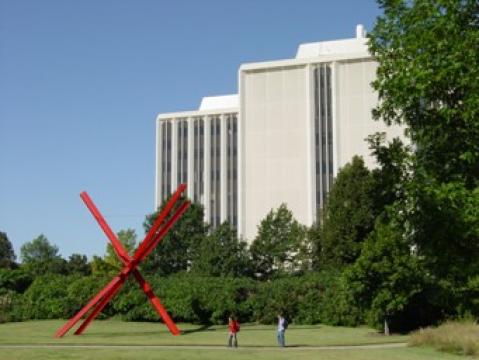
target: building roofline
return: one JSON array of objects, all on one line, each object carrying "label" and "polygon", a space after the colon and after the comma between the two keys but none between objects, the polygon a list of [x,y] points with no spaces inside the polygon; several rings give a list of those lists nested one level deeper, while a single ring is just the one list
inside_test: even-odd
[{"label": "building roofline", "polygon": [[[251,63],[240,64],[239,73],[243,72],[258,71],[269,69],[276,69],[300,66],[304,66],[309,64],[329,62],[337,61],[338,62],[364,60],[372,60],[375,58],[367,52],[361,52],[357,53],[343,54],[324,55],[316,57],[306,58],[277,60]],[[224,108],[201,110],[180,111],[180,112],[161,113],[157,115],[157,120],[162,120],[176,118],[193,117],[197,116],[214,115],[229,113],[235,113],[239,112],[239,107],[230,107],[228,108]]]},{"label": "building roofline", "polygon": [[206,111],[220,109],[225,108],[229,108],[238,107],[239,101],[238,94],[226,94],[228,95],[211,96],[203,97],[199,106],[198,110]]},{"label": "building roofline", "polygon": [[198,110],[186,111],[166,113],[161,113],[157,115],[157,121],[179,118],[196,117],[211,115],[217,115],[231,113],[238,113],[240,108],[236,107],[234,108],[213,109],[209,110]]},{"label": "building roofline", "polygon": [[314,63],[319,63],[337,61],[347,61],[354,60],[371,59],[375,59],[372,55],[367,52],[361,52],[357,53],[324,55],[316,57],[306,58],[299,58],[279,60],[261,62],[249,63],[241,64],[239,71],[251,71],[268,69],[273,68],[281,68],[298,66],[302,66]]}]

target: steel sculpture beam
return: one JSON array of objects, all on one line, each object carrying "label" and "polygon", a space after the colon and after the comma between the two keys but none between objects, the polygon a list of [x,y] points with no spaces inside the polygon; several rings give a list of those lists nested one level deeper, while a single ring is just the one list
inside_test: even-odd
[{"label": "steel sculpture beam", "polygon": [[105,307],[118,292],[126,281],[129,275],[133,275],[142,290],[146,295],[157,313],[163,319],[169,330],[174,335],[179,335],[180,331],[146,280],[142,276],[137,267],[156,247],[165,236],[171,228],[181,217],[190,205],[190,202],[181,198],[182,193],[186,190],[186,184],[181,184],[160,213],[142,242],[140,243],[133,256],[130,256],[116,235],[111,229],[89,196],[86,192],[82,192],[80,196],[94,217],[109,240],[116,254],[123,265],[122,270],[101,290],[74,316],[61,328],[56,332],[55,337],[62,337],[78,322],[86,315],[88,316],[73,334],[80,335],[88,326],[101,312]]}]

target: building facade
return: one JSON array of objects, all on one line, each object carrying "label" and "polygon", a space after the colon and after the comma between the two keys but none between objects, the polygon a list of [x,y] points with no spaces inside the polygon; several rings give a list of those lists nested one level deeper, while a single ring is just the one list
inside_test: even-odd
[{"label": "building facade", "polygon": [[215,227],[226,220],[238,229],[238,95],[233,95],[204,98],[198,111],[193,111],[158,115],[157,121],[157,130],[156,199],[155,204],[157,208],[176,188],[181,183],[188,183],[187,194],[192,201],[203,204],[205,209],[205,221]]},{"label": "building facade", "polygon": [[241,65],[239,71],[239,94],[205,98],[197,111],[161,114],[157,118],[156,206],[182,182],[188,183],[188,197],[205,206],[205,220],[214,227],[224,221],[230,222],[244,239],[252,241],[256,234],[258,224],[270,210],[286,203],[300,223],[310,225],[315,222],[338,171],[355,155],[362,155],[369,168],[375,165],[365,138],[376,131],[385,132],[389,138],[403,135],[401,127],[389,127],[372,119],[371,111],[377,103],[377,96],[369,84],[374,80],[377,64],[368,52],[363,27],[357,26],[356,38],[299,45],[295,59],[245,64]]}]

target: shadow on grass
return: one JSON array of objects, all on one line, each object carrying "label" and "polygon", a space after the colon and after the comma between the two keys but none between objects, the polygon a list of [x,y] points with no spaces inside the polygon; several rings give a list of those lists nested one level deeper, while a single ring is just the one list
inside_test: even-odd
[{"label": "shadow on grass", "polygon": [[[99,336],[106,338],[129,337],[157,336],[158,335],[170,334],[167,329],[163,329],[159,330],[137,331],[127,332],[129,331],[99,331],[91,330],[80,336],[84,338],[89,338]],[[226,324],[224,327],[220,327],[209,324],[205,325],[198,325],[198,327],[179,331],[181,335],[186,335],[203,332],[211,332],[227,330]],[[266,326],[258,328],[256,324],[242,324],[241,326],[242,332],[269,332],[273,333],[276,332],[276,325]],[[315,325],[317,326],[302,326],[298,328],[291,328],[287,330],[319,330],[321,326]]]},{"label": "shadow on grass", "polygon": [[91,338],[102,337],[106,338],[127,337],[138,337],[151,336],[169,334],[169,332],[164,330],[156,331],[135,331],[129,332],[126,330],[124,331],[91,331],[87,333],[83,334],[79,336],[73,335],[76,338]]},{"label": "shadow on grass", "polygon": [[[117,331],[90,331],[85,333],[80,336],[86,338],[90,338],[100,336],[105,338],[128,337],[139,337],[160,335],[171,334],[167,329],[162,329],[160,330],[136,331],[127,332],[127,330]],[[199,332],[210,331],[216,331],[217,329],[211,327],[211,325],[203,325],[196,328],[184,330],[180,330],[180,335],[186,335]]]},{"label": "shadow on grass", "polygon": [[181,331],[181,335],[186,335],[198,332],[207,331],[214,331],[217,329],[211,329],[211,325],[203,325],[197,328],[184,330]]},{"label": "shadow on grass", "polygon": [[[247,329],[247,331],[266,331],[270,332],[272,331],[276,331],[277,326],[275,325],[266,326],[258,329],[256,324],[242,324],[241,327],[243,329]],[[294,330],[317,330],[321,329],[321,326],[317,325],[312,326],[291,327],[290,326],[287,330],[287,331]]]}]

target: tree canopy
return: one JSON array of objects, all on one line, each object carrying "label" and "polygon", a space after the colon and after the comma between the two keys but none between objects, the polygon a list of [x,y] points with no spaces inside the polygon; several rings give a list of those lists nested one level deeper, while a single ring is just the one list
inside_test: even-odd
[{"label": "tree canopy", "polygon": [[324,213],[322,244],[322,262],[336,265],[352,264],[360,254],[362,244],[372,228],[374,223],[373,180],[371,173],[366,167],[362,158],[355,156],[352,161],[340,169],[334,184],[328,195],[326,208]]},{"label": "tree canopy", "polygon": [[91,266],[88,261],[88,259],[86,255],[78,254],[74,254],[70,255],[67,264],[67,269],[68,273],[73,274],[86,275],[90,275],[91,271]]},{"label": "tree canopy", "polygon": [[21,246],[21,259],[23,263],[43,262],[52,260],[58,257],[58,252],[59,250],[57,246],[50,243],[46,237],[42,234],[41,234],[30,242],[26,243]]},{"label": "tree canopy", "polygon": [[[137,236],[135,230],[131,229],[127,229],[125,230],[121,230],[116,234],[120,242],[127,251],[129,255],[133,255],[135,248],[137,240]],[[111,269],[107,272],[118,272],[123,266],[112,245],[109,242],[107,245],[106,254],[104,259],[106,267]]]},{"label": "tree canopy", "polygon": [[[465,294],[477,293],[476,281],[479,277],[479,189],[479,3],[475,0],[424,0],[420,1],[390,0],[378,0],[383,12],[370,35],[370,50],[378,61],[377,78],[373,83],[380,100],[374,112],[375,119],[405,125],[412,147],[411,152],[382,147],[376,156],[385,155],[383,163],[393,164],[394,154],[407,159],[405,168],[389,167],[389,173],[402,180],[382,182],[389,188],[389,200],[384,196],[384,203],[394,202],[388,212],[389,221],[382,225],[386,230],[393,224],[399,224],[400,234],[409,248],[409,254],[402,252],[409,265],[415,262],[433,279],[432,293],[423,298],[422,306],[425,310],[428,306],[442,309],[435,316],[436,321],[442,316],[456,316],[472,310]],[[395,238],[378,229],[370,249],[381,249],[381,243]],[[394,183],[399,187],[400,192],[392,192]],[[402,268],[398,265],[396,269],[399,275]],[[370,270],[378,268],[371,263]]]},{"label": "tree canopy", "polygon": [[281,274],[293,272],[301,268],[302,256],[305,252],[306,228],[302,225],[294,218],[292,213],[284,203],[276,210],[271,210],[261,222],[258,228],[258,233],[250,247],[251,255],[255,272],[258,277],[264,279],[270,278]]},{"label": "tree canopy", "polygon": [[479,3],[475,0],[425,0],[419,1],[393,0],[377,0],[384,13],[379,19],[370,35],[370,51],[378,61],[377,78],[372,85],[378,92],[380,102],[374,113],[375,118],[390,123],[400,123],[406,125],[415,148],[418,166],[429,175],[441,181],[463,180],[468,188],[476,186],[479,177],[479,50]]},{"label": "tree canopy", "polygon": [[16,257],[11,243],[8,238],[7,234],[3,232],[0,232],[0,268],[10,268],[14,266]]},{"label": "tree canopy", "polygon": [[67,262],[58,254],[59,248],[55,245],[51,244],[45,236],[41,234],[30,242],[25,243],[21,247],[21,259],[23,263],[29,271],[40,274],[45,273],[67,273]]},{"label": "tree canopy", "polygon": [[230,276],[237,277],[249,275],[251,267],[247,245],[245,242],[239,240],[236,234],[236,230],[231,227],[229,223],[225,222],[219,226],[202,240],[194,256],[191,271],[195,273],[212,276]]},{"label": "tree canopy", "polygon": [[[167,275],[182,271],[185,271],[189,269],[196,252],[207,232],[207,227],[203,220],[204,216],[204,210],[202,205],[194,203],[193,202],[183,215],[144,262],[142,268],[149,272],[153,272],[160,275]],[[166,205],[166,200],[157,212],[147,215],[146,219],[144,223],[145,233],[150,229],[162,208]]]}]

